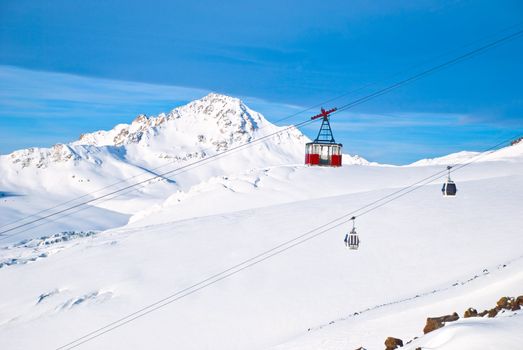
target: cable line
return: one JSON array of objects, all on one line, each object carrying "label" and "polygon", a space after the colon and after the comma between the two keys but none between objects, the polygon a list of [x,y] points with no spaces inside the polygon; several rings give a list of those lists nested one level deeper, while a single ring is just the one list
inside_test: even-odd
[{"label": "cable line", "polygon": [[516,38],[523,34],[523,30],[519,30],[487,44],[461,55],[445,62],[423,71],[403,80],[402,80],[368,95],[351,102],[340,107],[334,113],[354,107],[367,101],[387,93],[399,87],[420,79],[437,71],[444,69],[467,59],[469,59],[503,43]]},{"label": "cable line", "polygon": [[[4,234],[32,224],[55,216],[108,197],[117,193],[165,176],[197,164],[207,160],[215,159],[238,149],[249,147],[254,144],[277,135],[294,128],[299,128],[313,122],[313,120],[307,120],[284,128],[275,132],[224,151],[194,162],[149,178],[97,197],[79,203],[71,206],[4,230],[0,232],[0,241],[13,236]],[[352,108],[407,84],[420,79],[430,74],[443,69],[479,54],[510,40],[517,38],[523,34],[523,30],[519,30],[466,53],[407,78],[397,82],[377,91],[357,99],[339,108],[335,113]]]},{"label": "cable line", "polygon": [[[54,350],[72,349],[123,326],[131,322],[201,290],[271,258],[345,224],[349,221],[367,214],[435,181],[446,174],[447,168],[415,182],[356,209],[282,243],[255,256],[245,260],[207,278],[144,307],[128,315],[90,332]],[[479,153],[466,162],[455,164],[451,166],[453,172],[458,171],[476,162],[485,156],[490,155],[500,150],[503,145],[514,138],[510,137]]]}]

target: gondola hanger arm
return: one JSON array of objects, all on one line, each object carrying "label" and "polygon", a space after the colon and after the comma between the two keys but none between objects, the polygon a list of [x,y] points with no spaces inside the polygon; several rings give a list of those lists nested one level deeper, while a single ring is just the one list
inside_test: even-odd
[{"label": "gondola hanger arm", "polygon": [[338,110],[337,109],[336,107],[328,110],[323,109],[325,108],[321,108],[321,113],[311,117],[311,120],[314,120],[320,118],[328,118],[330,114]]}]

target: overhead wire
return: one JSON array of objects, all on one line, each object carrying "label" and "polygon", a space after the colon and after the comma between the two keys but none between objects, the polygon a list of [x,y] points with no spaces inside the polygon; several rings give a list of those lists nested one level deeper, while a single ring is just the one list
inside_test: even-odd
[{"label": "overhead wire", "polygon": [[387,93],[392,90],[420,79],[433,73],[451,66],[485,52],[490,49],[508,41],[515,39],[523,34],[523,29],[522,29],[505,36],[459,56],[430,68],[379,90],[375,92],[357,99],[338,108],[334,113],[338,113],[347,109],[352,108],[369,100]]},{"label": "overhead wire", "polygon": [[[294,242],[309,234],[318,230],[317,228],[281,244],[269,250],[208,278],[194,285],[176,293],[134,313],[107,325],[57,349],[62,349],[66,348],[71,349],[135,320],[169,304],[209,286],[263,261],[268,259],[273,256],[281,253],[299,244],[301,244],[317,236],[340,226],[346,222],[341,222],[337,224],[297,242]],[[368,209],[356,216],[360,217],[416,190],[434,181],[434,177],[439,177],[447,170],[443,170],[402,189],[394,192],[371,203],[324,225],[320,226],[320,228],[350,216],[352,220],[356,218],[353,214],[375,203],[379,204]],[[470,55],[463,55],[455,60],[423,72],[411,79],[407,79],[396,85],[407,83],[456,62]],[[493,149],[508,141],[505,140],[480,153],[478,157],[466,163],[452,166],[452,172],[459,170],[473,163]],[[493,45],[501,43],[501,39],[497,43],[485,46],[475,51],[474,54],[480,52]],[[388,90],[383,89],[377,92],[376,97]],[[292,242],[296,243],[279,250],[276,250],[287,245]],[[230,271],[243,265],[246,265],[232,272]],[[387,201],[378,203],[386,198],[390,198]],[[262,257],[264,258],[254,261],[252,260]],[[221,275],[221,278],[213,279]],[[195,286],[200,286],[193,290]],[[512,136],[509,140],[513,140]],[[263,257],[269,253],[270,255]]]},{"label": "overhead wire", "polygon": [[[171,294],[128,315],[90,332],[74,340],[55,349],[59,350],[72,349],[110,332],[146,315],[197,292],[216,283],[284,252],[345,224],[349,221],[363,216],[431,183],[445,175],[447,169],[437,172],[389,194],[312,229],[263,252],[230,267],[190,286]],[[514,138],[510,137],[484,150],[473,157],[469,161],[455,164],[451,167],[453,172],[460,170],[499,150],[498,148]]]},{"label": "overhead wire", "polygon": [[[108,197],[119,192],[138,186],[158,178],[162,178],[176,171],[181,170],[204,161],[214,159],[226,154],[232,151],[246,147],[264,140],[294,128],[299,128],[313,122],[312,120],[305,120],[303,122],[286,127],[275,132],[234,147],[219,153],[210,156],[180,167],[154,176],[100,196],[87,200],[49,214],[47,214],[27,222],[0,231],[0,240],[4,240],[14,235],[5,235],[5,234],[34,223],[42,221],[55,216]],[[510,40],[514,39],[523,34],[523,30],[519,30],[464,54],[428,69],[367,95],[357,99],[337,109],[334,113],[338,113],[366,102],[371,99],[378,97],[404,85],[408,84],[422,78],[439,70],[443,69],[481,53]],[[80,198],[87,196],[86,194]]]},{"label": "overhead wire", "polygon": [[[518,22],[488,35],[464,45],[457,49],[453,49],[424,61],[416,64],[408,68],[392,74],[386,78],[389,79],[394,78],[400,75],[411,71],[436,60],[452,54],[457,51],[477,44],[489,38],[505,32],[510,31],[523,25],[523,22]],[[311,110],[311,109],[324,106],[327,103],[335,101],[348,95],[362,90],[368,87],[379,85],[379,82],[370,82],[360,87],[346,93],[341,94],[323,102],[312,106],[303,111]],[[505,37],[501,37],[493,46],[496,46],[504,41]],[[280,122],[292,118],[293,114],[291,116],[280,119],[276,122]],[[512,38],[507,38],[508,41],[522,34],[516,32]],[[480,51],[490,48],[490,44],[488,48],[483,46],[478,49]],[[357,100],[347,104],[350,105],[357,101]],[[340,111],[342,108],[338,108]]]}]

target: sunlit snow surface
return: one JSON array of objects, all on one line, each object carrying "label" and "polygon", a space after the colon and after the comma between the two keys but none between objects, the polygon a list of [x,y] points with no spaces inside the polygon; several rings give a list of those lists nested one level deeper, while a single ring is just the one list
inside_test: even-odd
[{"label": "sunlit snow surface", "polygon": [[[476,308],[481,310],[493,307],[499,297],[523,295],[523,245],[521,205],[523,197],[523,167],[522,144],[492,154],[452,175],[459,189],[457,198],[442,198],[440,191],[442,178],[356,220],[361,239],[360,251],[347,251],[342,239],[350,224],[339,227],[78,347],[82,349],[315,349],[336,350],[357,348],[382,349],[387,335],[408,340],[422,335],[425,318]],[[269,144],[268,153],[250,151],[191,172],[173,178],[177,182],[152,185],[114,201],[77,213],[78,221],[71,218],[42,230],[31,230],[0,242],[0,349],[54,349],[130,313],[363,206],[398,189],[445,169],[441,160],[400,167],[348,161],[341,169],[312,168],[301,166],[302,139],[290,139],[289,144],[299,143],[291,153],[266,160],[263,156],[276,152],[281,145]],[[496,319],[463,319],[410,343],[407,350],[421,346],[441,350],[476,348],[486,340],[503,349],[518,349],[523,340],[521,315],[505,312]],[[6,191],[25,193],[28,199],[21,206],[10,205],[23,196],[4,196],[0,209],[2,220],[13,219],[51,205],[54,201],[85,193],[84,187],[66,181],[42,190],[30,182],[34,175],[2,182]],[[110,173],[98,168],[83,171],[82,160],[53,173],[56,166],[45,168],[56,176],[89,176],[95,189],[108,182]],[[120,178],[138,173],[134,164],[126,158],[124,163],[106,160],[115,169],[136,169],[120,172]],[[163,164],[151,155],[150,163]]]}]

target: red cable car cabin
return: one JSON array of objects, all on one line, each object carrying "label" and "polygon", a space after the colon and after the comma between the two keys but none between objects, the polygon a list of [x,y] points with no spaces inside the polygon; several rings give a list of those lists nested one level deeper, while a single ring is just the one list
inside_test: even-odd
[{"label": "red cable car cabin", "polygon": [[310,118],[313,120],[322,117],[322,123],[318,135],[314,141],[306,144],[305,161],[305,165],[316,166],[330,166],[337,167],[342,165],[342,144],[336,143],[333,136],[329,120],[329,114],[337,110],[336,108],[326,111],[322,107],[321,113]]}]

